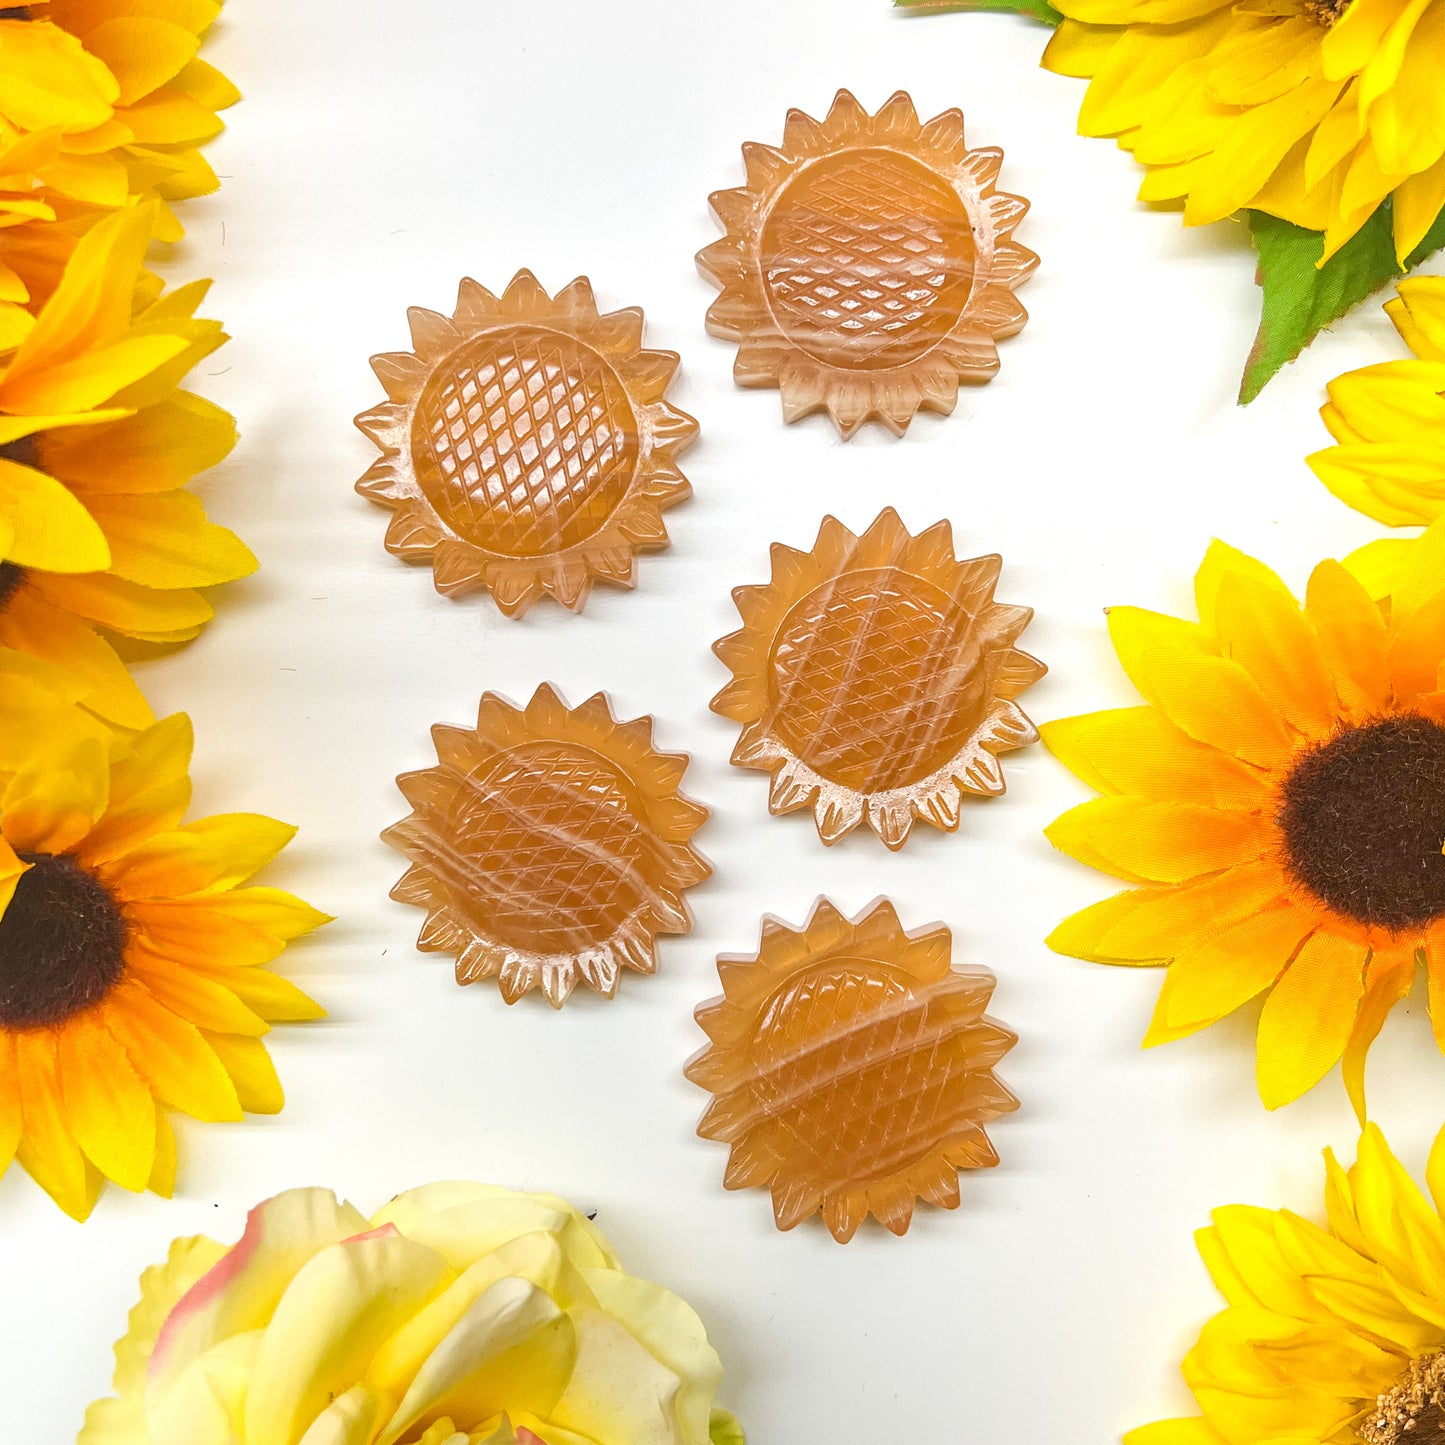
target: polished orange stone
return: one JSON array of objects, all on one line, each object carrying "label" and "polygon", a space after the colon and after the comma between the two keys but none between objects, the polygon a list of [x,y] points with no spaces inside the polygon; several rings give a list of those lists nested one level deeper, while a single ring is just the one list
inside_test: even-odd
[{"label": "polished orange stone", "polygon": [[745,144],[746,187],[714,193],[710,203],[728,234],[699,253],[699,267],[722,291],[707,313],[711,333],[739,343],[734,375],[741,386],[779,386],[787,421],[825,409],[848,438],[871,416],[900,436],[920,408],[952,412],[960,382],[987,382],[999,369],[996,340],[1017,333],[1028,319],[1013,290],[1036,267],[1038,258],[1011,238],[1029,203],[995,189],[1003,152],[965,146],[962,113],[954,109],[922,124],[908,95],[898,92],[872,117],[843,89],[822,123],[795,109],[788,114],[782,148]]},{"label": "polished orange stone", "polygon": [[355,419],[384,453],[356,485],[359,492],[394,512],[384,545],[403,559],[431,561],[437,591],[453,597],[484,586],[505,613],[518,616],[543,594],[580,611],[596,578],[632,587],[637,552],[667,545],[661,513],[691,491],[674,458],[696,435],[697,423],[662,399],[679,363],[676,353],[642,350],[643,313],[635,308],[600,316],[588,280],[579,277],[552,300],[528,271],[520,271],[499,299],[470,279],[462,281],[452,317],[414,307],[409,313],[414,351],[377,355],[371,362],[390,399]]},{"label": "polished orange stone", "polygon": [[983,1126],[1019,1104],[992,1072],[1017,1036],[984,1014],[997,980],[986,968],[953,969],[950,933],[942,926],[906,934],[890,901],[880,900],[853,921],[821,899],[801,930],[767,917],[756,956],[718,959],[724,994],[697,1009],[696,1018],[712,1042],[687,1065],[687,1077],[714,1095],[698,1129],[700,1136],[731,1145],[725,1187],[769,1186],[778,1228],[787,1231],[818,1210],[835,1238],[845,1243],[870,1213],[897,1235],[908,1231],[918,1199],[949,1209],[959,1206],[958,1169],[993,1167],[999,1160]]},{"label": "polished orange stone", "polygon": [[398,785],[415,811],[382,835],[413,862],[391,895],[428,912],[418,945],[424,951],[455,952],[462,985],[495,976],[508,1004],[537,988],[558,1008],[580,981],[609,999],[616,992],[621,971],[654,972],[656,936],[692,928],[682,893],[711,872],[689,843],[709,811],[678,792],[689,758],[653,748],[651,717],[618,723],[601,693],[571,711],[550,685],[543,685],[521,711],[491,692],[482,697],[475,729],[438,725],[432,729],[439,765],[398,777]]},{"label": "polished orange stone", "polygon": [[733,590],[743,627],[714,646],[735,677],[712,701],[713,710],[743,725],[731,761],[772,774],[769,808],[776,815],[812,806],[820,838],[830,845],[865,821],[889,848],[900,848],[917,818],[946,831],[957,830],[965,797],[1001,794],[1006,787],[999,755],[1037,740],[1037,731],[1013,699],[1047,670],[1015,645],[1033,610],[994,601],[1001,558],[955,559],[950,525],[944,521],[913,537],[889,508],[859,538],[834,517],[825,517],[811,553],[774,544],[771,582]]}]

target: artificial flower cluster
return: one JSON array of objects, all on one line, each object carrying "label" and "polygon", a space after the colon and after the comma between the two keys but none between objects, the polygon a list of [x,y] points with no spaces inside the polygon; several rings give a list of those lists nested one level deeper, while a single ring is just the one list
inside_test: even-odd
[{"label": "artificial flower cluster", "polygon": [[1445,49],[1445,0],[973,0],[893,0],[901,7],[1011,9],[1057,27],[1041,58],[1044,68],[1089,82],[1079,107],[1079,134],[1112,138],[1144,168],[1140,200],[1181,210],[1185,225],[1204,225],[1232,217],[1247,219],[1259,259],[1257,278],[1263,292],[1260,331],[1245,368],[1239,399],[1247,402],[1329,322],[1445,245],[1445,91],[1439,70]]},{"label": "artificial flower cluster", "polygon": [[187,482],[225,457],[235,443],[234,419],[181,383],[225,338],[218,322],[196,316],[210,282],[168,288],[145,265],[150,245],[182,234],[170,203],[213,190],[217,180],[199,148],[222,128],[217,116],[238,94],[196,51],[220,8],[216,0],[48,0],[0,9],[0,599],[0,1174],[17,1160],[75,1219],[88,1217],[103,1181],[170,1194],[176,1166],[168,1109],[215,1121],[280,1109],[282,1094],[261,1039],[274,1021],[318,1017],[317,1005],[267,967],[291,938],[318,925],[324,916],[277,889],[239,886],[280,851],[294,830],[268,818],[239,814],[186,822],[191,726],[183,714],[157,722],[122,657],[194,639],[213,614],[203,590],[251,573],[256,559],[232,532],[210,521]]}]

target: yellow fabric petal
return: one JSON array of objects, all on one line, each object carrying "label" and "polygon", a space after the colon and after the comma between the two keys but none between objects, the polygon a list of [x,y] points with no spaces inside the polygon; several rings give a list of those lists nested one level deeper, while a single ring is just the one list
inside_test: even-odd
[{"label": "yellow fabric petal", "polygon": [[24,130],[40,131],[52,126],[80,132],[109,120],[119,90],[110,72],[71,35],[45,21],[13,20],[0,23],[0,86],[6,118]]},{"label": "yellow fabric petal", "polygon": [[[20,878],[33,865],[23,862],[7,840],[0,833],[0,917],[2,919],[13,897]],[[4,1167],[0,1167],[1,1174]]]},{"label": "yellow fabric petal", "polygon": [[293,1445],[306,1426],[328,1403],[354,1385],[380,1344],[451,1281],[451,1274],[437,1252],[396,1234],[382,1234],[332,1246],[310,1259],[293,1277],[266,1328],[250,1376],[245,1405],[245,1437],[249,1445]]},{"label": "yellow fabric petal", "polygon": [[18,1161],[69,1217],[82,1221],[89,1217],[98,1196],[101,1180],[99,1172],[89,1164],[66,1124],[62,1110],[56,1058],[57,1046],[54,1031],[37,1030],[13,1033],[22,1102],[23,1131],[16,1156]]},{"label": "yellow fabric petal", "polygon": [[[1430,929],[1419,951],[1418,962],[1424,965],[1427,972],[1428,1006],[1433,1034],[1439,1048],[1445,1054],[1445,940],[1436,929]],[[1410,975],[1412,982],[1416,963],[1412,960]]]},{"label": "yellow fabric petal", "polygon": [[1262,803],[1266,785],[1263,775],[1239,761],[1188,737],[1152,706],[1110,710],[1046,723],[1039,730],[1045,745],[1073,772],[1101,792],[1131,794],[1154,799],[1168,799],[1221,808],[1246,808]]},{"label": "yellow fabric petal", "polygon": [[1218,601],[1221,588],[1229,574],[1242,574],[1286,601],[1293,601],[1293,595],[1275,572],[1262,562],[1215,538],[1208,547],[1194,578],[1194,595],[1201,626],[1208,634],[1217,634],[1219,628]]},{"label": "yellow fabric petal", "polygon": [[223,914],[277,939],[291,940],[331,921],[332,916],[322,912],[287,892],[269,887],[250,887],[192,898],[172,900],[169,908],[178,916],[190,909],[200,909]]},{"label": "yellow fabric petal", "polygon": [[1143,655],[1139,669],[1150,685],[1146,694],[1176,726],[1193,738],[1258,766],[1270,768],[1284,764],[1293,748],[1280,718],[1243,666],[1229,659],[1176,651],[1157,650]]},{"label": "yellow fabric petal", "polygon": [[1423,240],[1445,207],[1445,157],[1441,157],[1427,168],[1404,179],[1392,192],[1393,224],[1397,260],[1402,269]]},{"label": "yellow fabric petal", "polygon": [[166,639],[194,636],[214,614],[210,604],[194,589],[150,589],[101,572],[67,576],[46,573],[29,578],[32,588],[55,605],[108,630],[139,639]]},{"label": "yellow fabric petal", "polygon": [[235,1087],[241,1106],[247,1113],[270,1116],[281,1113],[284,1104],[284,1093],[273,1063],[263,1043],[258,1038],[216,1033],[203,1029],[203,1037],[222,1062]]},{"label": "yellow fabric petal", "polygon": [[1291,905],[1271,909],[1237,924],[1176,958],[1169,968],[1171,995],[1166,1022],[1173,1027],[1212,1022],[1234,1011],[1274,983],[1298,951],[1313,925],[1309,915]]},{"label": "yellow fabric petal", "polygon": [[1252,1206],[1230,1205],[1212,1211],[1213,1227],[1196,1232],[1196,1244],[1215,1285],[1230,1303],[1248,1305],[1303,1322],[1329,1318],[1310,1293],[1303,1279],[1287,1258],[1277,1227],[1278,1212]]},{"label": "yellow fabric petal", "polygon": [[0,400],[11,409],[21,411],[52,411],[81,410],[102,405],[186,350],[187,342],[181,335],[129,335],[107,345],[93,347],[72,360],[61,361],[36,374],[20,378],[7,377],[0,384]]},{"label": "yellow fabric petal", "polygon": [[1385,309],[1403,338],[1417,357],[1428,361],[1445,362],[1445,277],[1417,277],[1404,278],[1396,284],[1397,295],[1385,304]]},{"label": "yellow fabric petal", "polygon": [[246,879],[272,860],[296,834],[295,827],[259,814],[230,814],[206,818],[154,837],[129,852],[109,868],[107,876],[127,898],[170,898],[201,891],[227,889]]},{"label": "yellow fabric petal", "polygon": [[200,501],[186,491],[157,494],[116,496],[93,493],[88,496],[89,510],[104,530],[110,545],[110,566],[116,575],[141,585],[158,588],[203,587],[235,580],[254,571],[258,563],[247,547],[230,530],[207,521]]},{"label": "yellow fabric petal", "polygon": [[214,908],[179,907],[166,900],[128,901],[108,870],[100,870],[100,876],[122,900],[122,911],[135,937],[156,955],[178,966],[207,966],[242,967],[268,963],[283,951],[283,940]]},{"label": "yellow fabric petal", "polygon": [[0,525],[7,536],[4,558],[19,565],[57,572],[86,572],[102,570],[110,565],[112,555],[102,528],[79,500],[58,482],[35,469],[0,456]]},{"label": "yellow fabric petal", "polygon": [[1110,637],[1122,666],[1132,682],[1149,701],[1156,701],[1151,695],[1152,673],[1144,667],[1145,656],[1163,653],[1188,652],[1211,657],[1218,657],[1218,648],[1210,634],[1199,625],[1178,618],[1136,607],[1112,607],[1107,610],[1107,620]]},{"label": "yellow fabric petal", "polygon": [[1292,597],[1244,572],[1230,571],[1221,580],[1216,601],[1215,632],[1224,655],[1243,667],[1260,691],[1270,708],[1303,735],[1316,738],[1332,731],[1338,720],[1339,703],[1316,634]]},{"label": "yellow fabric petal", "polygon": [[53,368],[78,359],[97,346],[107,344],[123,334],[131,323],[132,294],[150,236],[151,212],[145,207],[132,207],[102,218],[84,233],[67,260],[58,286],[39,312],[37,325],[0,376],[0,408],[12,411],[69,409],[62,407],[16,405],[11,393],[12,385],[42,386],[46,374]]},{"label": "yellow fabric petal", "polygon": [[1341,500],[1362,513],[1391,526],[1428,524],[1445,512],[1445,464],[1434,447],[1413,441],[1402,443],[1361,442],[1338,445],[1310,455],[1306,460],[1326,487]]},{"label": "yellow fabric petal", "polygon": [[1366,986],[1352,1033],[1342,1061],[1342,1075],[1348,1096],[1360,1123],[1364,1123],[1367,1116],[1364,1083],[1366,1061],[1368,1052],[1390,1011],[1409,994],[1413,986],[1417,965],[1412,952],[1376,954],[1366,969]]},{"label": "yellow fabric petal", "polygon": [[1257,1078],[1261,1099],[1270,1110],[1291,1102],[1319,1081],[1341,1057],[1354,1027],[1364,985],[1364,967],[1369,948],[1362,940],[1320,930],[1312,935],[1266,999],[1258,1027]]},{"label": "yellow fabric petal", "polygon": [[106,813],[76,851],[80,862],[95,868],[122,854],[140,842],[179,823],[190,800],[191,787],[188,772],[193,743],[193,729],[186,714],[176,714],[149,727],[120,749],[111,766],[109,804]]},{"label": "yellow fabric petal", "polygon": [[24,299],[6,296],[0,306],[0,353],[19,346],[35,325],[35,318],[19,302]]},{"label": "yellow fabric petal", "polygon": [[124,1048],[135,1069],[164,1103],[204,1122],[238,1121],[242,1115],[235,1087],[219,1059],[196,1028],[163,1006],[135,979],[124,977],[100,1005],[108,1028]]},{"label": "yellow fabric petal", "polygon": [[1445,660],[1445,576],[1440,581],[1441,590],[1411,614],[1395,632],[1389,647],[1389,667],[1396,704],[1407,705],[1419,695],[1435,692],[1440,667]]},{"label": "yellow fabric petal", "polygon": [[1053,32],[1043,54],[1040,65],[1054,73],[1084,78],[1093,76],[1117,44],[1130,33],[1125,26],[1109,27],[1082,23],[1066,16]]},{"label": "yellow fabric petal", "polygon": [[[132,938],[127,947],[127,968],[147,989],[156,1000],[175,1014],[202,1029],[225,1034],[259,1037],[269,1031],[269,1024],[242,1001],[235,989],[217,973],[193,967],[180,967],[164,955],[155,952],[143,941]],[[231,970],[238,977],[245,977],[251,970]]]},{"label": "yellow fabric petal", "polygon": [[1155,1422],[1128,1432],[1123,1438],[1122,1445],[1232,1445],[1201,1417],[1186,1417]]},{"label": "yellow fabric petal", "polygon": [[1197,805],[1111,796],[1087,802],[1065,813],[1044,831],[1052,843],[1062,851],[1098,866],[1102,860],[1108,871],[1122,878],[1172,883],[1215,872],[1260,855],[1267,841],[1262,820],[1253,814],[1221,811]]},{"label": "yellow fabric petal", "polygon": [[105,63],[120,83],[119,103],[129,106],[169,81],[195,56],[198,46],[198,36],[166,20],[137,14],[108,19],[87,32],[85,38],[86,49]]},{"label": "yellow fabric petal", "polygon": [[1323,656],[1343,704],[1359,720],[1381,711],[1389,702],[1388,636],[1384,618],[1364,587],[1337,561],[1324,561],[1315,568],[1308,585],[1305,612],[1317,635]]},{"label": "yellow fabric petal", "polygon": [[237,441],[235,423],[230,414],[204,399],[185,392],[181,392],[116,421],[95,428],[70,428],[47,433],[41,445],[44,465],[49,472],[83,495],[95,492],[141,493],[173,490],[223,460]]},{"label": "yellow fabric petal", "polygon": [[5,1174],[13,1161],[22,1133],[22,1104],[18,1063],[13,1033],[0,1028],[0,1177]]},{"label": "yellow fabric petal", "polygon": [[109,787],[109,757],[101,741],[88,736],[76,740],[63,739],[56,745],[44,748],[14,772],[0,800],[0,830],[16,853],[65,853],[76,845],[105,811]]},{"label": "yellow fabric petal", "polygon": [[[215,979],[258,1016],[269,1023],[313,1021],[325,1017],[325,1010],[293,983],[262,966],[194,971]],[[259,1033],[259,1030],[231,1029],[235,1034]],[[203,1027],[215,1027],[197,1019]]]},{"label": "yellow fabric petal", "polygon": [[1096,945],[1098,952],[1117,959],[1164,962],[1200,945],[1241,921],[1278,902],[1283,897],[1283,880],[1272,858],[1238,865],[1221,874],[1168,889],[1137,890],[1135,907],[1102,930]]},{"label": "yellow fabric petal", "polygon": [[103,1174],[134,1193],[145,1189],[151,1177],[156,1151],[155,1106],[151,1095],[118,1044],[93,1010],[70,1019],[57,1033],[57,1064],[65,1120],[81,1149]]},{"label": "yellow fabric petal", "polygon": [[145,728],[154,717],[140,690],[111,645],[83,620],[54,605],[37,579],[44,575],[47,581],[57,574],[26,573],[0,617],[0,646],[9,646],[64,669],[83,687],[78,702],[107,720],[126,728]]}]

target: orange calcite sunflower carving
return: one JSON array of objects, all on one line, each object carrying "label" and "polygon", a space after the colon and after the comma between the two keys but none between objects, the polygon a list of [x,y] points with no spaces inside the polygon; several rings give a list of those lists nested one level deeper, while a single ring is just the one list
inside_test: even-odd
[{"label": "orange calcite sunflower carving", "polygon": [[484,586],[505,614],[519,615],[544,593],[580,611],[596,578],[632,587],[636,552],[667,545],[661,512],[691,492],[673,457],[696,435],[697,423],[662,400],[679,362],[676,353],[642,350],[643,313],[636,307],[600,316],[587,278],[578,278],[551,299],[529,271],[521,271],[499,298],[468,278],[460,283],[457,307],[451,318],[416,307],[409,312],[414,351],[378,355],[371,363],[390,400],[356,417],[357,424],[384,452],[356,485],[359,493],[394,511],[384,545],[404,560],[430,560],[438,592],[455,597]]},{"label": "orange calcite sunflower carving", "polygon": [[771,583],[733,590],[744,626],[714,646],[735,677],[712,701],[713,710],[744,725],[731,761],[771,773],[770,810],[776,815],[812,806],[821,841],[830,845],[865,821],[891,850],[903,846],[917,817],[947,832],[957,829],[964,795],[996,795],[1006,788],[998,754],[1036,741],[1037,731],[1013,699],[1046,672],[1043,664],[1014,646],[1033,610],[993,601],[1001,564],[998,555],[957,561],[946,520],[913,537],[889,508],[859,537],[833,517],[826,517],[810,554],[774,543]]},{"label": "orange calcite sunflower carving", "polygon": [[834,1238],[846,1243],[870,1212],[895,1234],[906,1233],[918,1198],[947,1209],[959,1206],[957,1169],[993,1167],[999,1158],[983,1127],[1019,1104],[992,1069],[1017,1040],[1012,1032],[983,1015],[997,981],[988,969],[953,969],[950,932],[942,925],[912,934],[904,932],[891,902],[880,900],[853,921],[822,899],[801,931],[767,917],[756,956],[718,959],[724,996],[699,1007],[695,1017],[712,1042],[687,1066],[687,1077],[714,1095],[697,1133],[732,1145],[725,1187],[771,1186],[776,1225],[786,1231],[819,1209]]},{"label": "orange calcite sunflower carving", "polygon": [[953,109],[921,124],[909,96],[899,91],[872,117],[843,89],[822,123],[795,109],[788,113],[782,149],[752,142],[743,146],[748,185],[709,198],[728,235],[698,253],[699,268],[723,291],[707,312],[710,333],[740,343],[734,371],[739,385],[780,387],[786,421],[827,409],[847,439],[871,416],[900,436],[920,408],[951,413],[960,381],[985,382],[999,370],[996,340],[1018,333],[1028,317],[1012,291],[1037,266],[1038,257],[1011,239],[1028,201],[996,190],[1002,151],[966,148],[962,112]]},{"label": "orange calcite sunflower carving", "polygon": [[610,999],[623,969],[654,973],[656,936],[691,929],[682,891],[710,875],[709,867],[688,843],[709,811],[678,792],[689,758],[653,748],[651,717],[619,723],[601,693],[571,711],[550,685],[541,686],[523,711],[490,692],[482,698],[475,730],[439,724],[432,729],[440,765],[401,776],[397,783],[416,811],[382,836],[414,863],[391,893],[394,898],[428,910],[418,947],[457,954],[457,979],[462,985],[495,976],[508,1004],[539,987],[553,1007],[561,1007],[579,980]]}]

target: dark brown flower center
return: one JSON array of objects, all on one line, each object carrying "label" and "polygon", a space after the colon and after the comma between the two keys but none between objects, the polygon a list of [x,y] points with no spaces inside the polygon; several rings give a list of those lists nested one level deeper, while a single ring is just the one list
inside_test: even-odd
[{"label": "dark brown flower center", "polygon": [[3,613],[15,594],[24,578],[24,570],[16,564],[0,561],[0,615]]},{"label": "dark brown flower center", "polygon": [[[35,467],[39,466],[39,440],[34,433],[8,443],[0,444],[0,457],[24,466]],[[0,19],[6,18],[4,10],[0,8]]]},{"label": "dark brown flower center", "polygon": [[1303,755],[1284,784],[1277,822],[1282,832],[1288,865],[1295,878],[1330,908],[1361,923],[1393,931],[1417,929],[1445,915],[1445,728],[1421,715],[1399,715],[1347,730]]},{"label": "dark brown flower center", "polygon": [[1378,1398],[1376,1409],[1357,1427],[1361,1445],[1445,1445],[1445,1356],[1436,1355],[1412,1361],[1398,1383],[1389,1391]]},{"label": "dark brown flower center", "polygon": [[109,891],[94,875],[67,855],[21,854],[22,860],[33,865],[19,878],[13,898],[0,920],[0,1028],[27,1029],[56,1025],[101,1001],[123,974],[126,925]]}]

